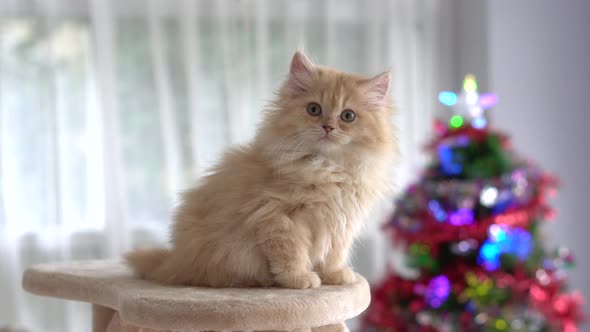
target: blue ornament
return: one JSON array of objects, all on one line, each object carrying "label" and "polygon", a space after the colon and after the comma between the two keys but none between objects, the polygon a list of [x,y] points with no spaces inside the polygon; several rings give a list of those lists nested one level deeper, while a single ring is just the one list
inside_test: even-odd
[{"label": "blue ornament", "polygon": [[488,240],[481,246],[478,261],[479,264],[484,266],[488,271],[493,271],[497,270],[500,266],[500,257],[501,253],[500,246],[496,243],[494,243]]},{"label": "blue ornament", "polygon": [[428,205],[430,212],[435,219],[440,222],[444,222],[447,218],[447,214],[445,210],[442,207],[440,203],[436,200],[432,200],[430,201],[429,201]]},{"label": "blue ornament", "polygon": [[522,228],[510,228],[506,226],[492,225],[489,230],[490,236],[481,247],[479,252],[478,263],[490,272],[496,270],[501,266],[500,258],[502,254],[513,254],[521,261],[528,259],[532,250],[532,238],[529,232]]},{"label": "blue ornament", "polygon": [[514,203],[514,196],[510,190],[501,190],[492,209],[492,212],[494,215],[503,213],[505,211]]},{"label": "blue ornament", "polygon": [[441,165],[441,169],[444,174],[449,175],[459,175],[463,169],[459,159],[453,152],[452,147],[446,144],[440,144],[438,147],[438,155]]}]

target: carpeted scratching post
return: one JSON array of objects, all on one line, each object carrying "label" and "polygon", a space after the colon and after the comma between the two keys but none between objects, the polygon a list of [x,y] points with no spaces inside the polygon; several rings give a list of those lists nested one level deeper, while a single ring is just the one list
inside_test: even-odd
[{"label": "carpeted scratching post", "polygon": [[324,286],[314,289],[298,290],[275,288],[210,288],[167,286],[136,278],[122,262],[110,260],[94,260],[37,265],[25,271],[23,278],[23,288],[34,294],[92,303],[93,309],[93,332],[146,332],[179,331],[185,332],[206,331],[346,331],[344,320],[358,316],[370,303],[370,291],[366,280],[359,276],[356,283],[344,286]]}]

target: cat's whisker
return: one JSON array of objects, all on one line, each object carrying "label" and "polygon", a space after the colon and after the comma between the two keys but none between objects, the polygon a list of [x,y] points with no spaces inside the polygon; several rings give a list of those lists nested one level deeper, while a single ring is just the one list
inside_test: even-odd
[{"label": "cat's whisker", "polygon": [[292,151],[294,149],[290,149],[291,145],[296,144],[298,139],[305,136],[307,130],[300,132],[285,142],[279,145],[281,148],[276,151],[279,156],[279,157],[273,160],[273,166],[278,170],[278,174],[280,177],[281,173],[281,168],[280,166],[282,163],[283,158],[285,154]]},{"label": "cat's whisker", "polygon": [[[307,144],[313,138],[310,136],[306,136],[308,137],[303,137],[303,139],[297,144],[293,150],[295,153],[299,152],[298,148],[304,144]],[[295,159],[296,158],[291,158],[290,162],[290,166],[289,167],[291,168]]]},{"label": "cat's whisker", "polygon": [[299,150],[299,147],[303,146],[311,141],[311,137],[305,134],[300,136],[302,138],[296,144],[294,141],[294,146],[290,149],[286,151],[283,155],[286,154],[293,155],[289,158],[290,164],[289,168],[293,165],[293,161],[297,158],[294,157],[300,152],[304,152]]},{"label": "cat's whisker", "polygon": [[283,167],[283,162],[286,156],[289,156],[289,167],[291,167],[294,159],[295,159],[293,155],[299,152],[304,152],[299,150],[301,146],[308,143],[311,139],[310,131],[309,129],[301,132],[296,135],[286,143],[283,145],[284,147],[280,152],[279,156],[274,163],[279,175],[280,175]]},{"label": "cat's whisker", "polygon": [[296,141],[298,139],[304,135],[306,133],[304,132],[300,132],[291,137],[287,137],[287,138],[283,140],[278,144],[276,145],[281,149],[276,149],[279,151],[285,150],[289,148],[292,143],[293,145]]},{"label": "cat's whisker", "polygon": [[276,153],[279,153],[288,148],[288,146],[298,138],[301,134],[302,133],[299,133],[295,135],[290,137],[287,137],[279,142],[278,144],[274,145],[269,154],[272,156]]}]

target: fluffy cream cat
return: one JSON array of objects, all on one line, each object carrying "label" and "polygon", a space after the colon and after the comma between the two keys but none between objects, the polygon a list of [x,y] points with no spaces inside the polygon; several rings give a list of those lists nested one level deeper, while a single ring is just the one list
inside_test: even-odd
[{"label": "fluffy cream cat", "polygon": [[345,284],[355,281],[355,275],[347,264],[349,250],[364,218],[377,200],[388,192],[392,162],[396,154],[391,105],[388,96],[391,75],[387,72],[372,78],[366,78],[315,65],[300,51],[293,56],[288,76],[267,112],[255,138],[250,144],[228,150],[218,165],[194,188],[182,193],[182,201],[176,211],[170,249],[140,249],[126,255],[127,263],[143,277],[165,283],[217,287],[277,286],[299,289],[317,287],[321,284]]}]

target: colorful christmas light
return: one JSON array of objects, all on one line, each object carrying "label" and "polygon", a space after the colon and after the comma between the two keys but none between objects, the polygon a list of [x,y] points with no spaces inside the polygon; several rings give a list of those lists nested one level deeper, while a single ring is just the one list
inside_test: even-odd
[{"label": "colorful christmas light", "polygon": [[452,106],[456,104],[457,102],[457,96],[454,92],[446,91],[442,91],[441,93],[440,91],[438,98],[441,103],[447,106]]},{"label": "colorful christmas light", "polygon": [[450,122],[451,127],[456,128],[460,128],[463,124],[463,118],[459,115],[454,115],[450,120],[449,124]]},{"label": "colorful christmas light", "polygon": [[464,79],[463,86],[463,91],[467,93],[472,93],[477,92],[477,83],[474,75],[470,74],[467,74]]},{"label": "colorful christmas light", "polygon": [[444,106],[452,107],[455,111],[455,115],[452,116],[449,122],[450,128],[460,128],[466,120],[469,120],[473,128],[482,129],[486,127],[488,122],[485,116],[484,111],[494,106],[498,103],[498,95],[491,93],[487,93],[480,95],[477,90],[478,86],[475,76],[471,74],[467,74],[464,79],[462,87],[462,91],[458,94],[450,91],[443,91],[438,94],[438,99]]},{"label": "colorful christmas light", "polygon": [[498,189],[492,186],[487,186],[482,189],[480,196],[480,200],[481,204],[487,207],[491,207],[495,204],[498,197]]},{"label": "colorful christmas light", "polygon": [[443,275],[439,275],[431,279],[427,287],[424,295],[427,302],[432,308],[437,308],[441,306],[447,299],[450,293],[451,289],[451,285],[448,277]]},{"label": "colorful christmas light", "polygon": [[532,239],[530,233],[521,228],[510,228],[506,226],[501,226],[494,224],[489,228],[489,239],[485,241],[481,247],[478,259],[478,263],[489,271],[494,271],[501,267],[500,257],[504,254],[509,254],[514,255],[521,261],[525,261],[530,255],[532,247]]},{"label": "colorful christmas light", "polygon": [[466,208],[462,208],[458,210],[451,213],[449,217],[449,222],[451,225],[458,226],[471,225],[474,221],[474,213],[475,212],[470,209]]}]

